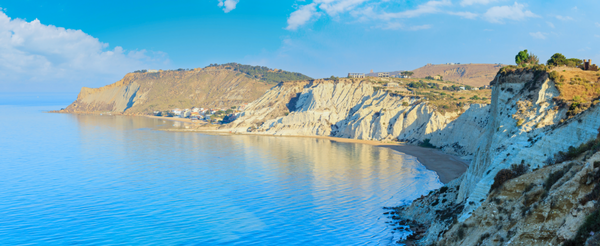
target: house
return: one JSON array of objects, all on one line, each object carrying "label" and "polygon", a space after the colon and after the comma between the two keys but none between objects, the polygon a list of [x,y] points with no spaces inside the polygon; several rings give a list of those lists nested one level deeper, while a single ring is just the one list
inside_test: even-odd
[{"label": "house", "polygon": [[348,78],[365,78],[365,74],[363,73],[348,73]]},{"label": "house", "polygon": [[397,83],[387,83],[387,87],[399,87],[399,84]]},{"label": "house", "polygon": [[153,69],[149,69],[148,68],[147,73],[157,73],[160,71]]},{"label": "house", "polygon": [[443,78],[441,76],[437,75],[438,76],[433,76],[433,79],[436,80],[440,80]]},{"label": "house", "polygon": [[480,89],[476,87],[472,87],[471,91],[472,90],[478,90]]},{"label": "house", "polygon": [[397,76],[399,77],[397,78],[410,78],[410,76],[401,74]]},{"label": "house", "polygon": [[389,72],[380,72],[379,74],[378,72],[378,77],[381,77],[379,78],[384,77],[389,77]]},{"label": "house", "polygon": [[200,112],[200,108],[193,107],[192,110],[193,113],[197,113]]},{"label": "house", "polygon": [[172,112],[174,115],[181,115],[182,111],[181,109],[175,108],[177,109],[173,109]]},{"label": "house", "polygon": [[460,90],[465,90],[465,88],[466,87],[462,86],[458,88],[460,88]]}]

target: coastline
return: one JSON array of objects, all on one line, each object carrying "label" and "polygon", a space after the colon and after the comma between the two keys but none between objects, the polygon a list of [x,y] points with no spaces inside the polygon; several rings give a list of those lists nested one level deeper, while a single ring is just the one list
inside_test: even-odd
[{"label": "coastline", "polygon": [[236,133],[234,134],[227,131],[221,131],[210,129],[163,129],[161,130],[166,131],[200,132],[201,133],[227,135],[252,135],[272,137],[310,138],[325,139],[336,142],[349,143],[369,144],[377,147],[388,148],[409,155],[413,156],[423,165],[429,170],[436,172],[441,182],[446,184],[462,175],[467,169],[469,164],[457,156],[444,153],[438,149],[426,148],[423,147],[394,142],[386,142],[371,140],[364,140],[343,138],[324,136],[303,136],[281,135],[244,134]]}]

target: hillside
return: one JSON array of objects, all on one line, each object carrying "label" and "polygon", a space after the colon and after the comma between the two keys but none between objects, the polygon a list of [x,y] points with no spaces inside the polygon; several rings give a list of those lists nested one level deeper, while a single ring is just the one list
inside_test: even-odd
[{"label": "hillside", "polygon": [[419,78],[424,78],[428,76],[442,75],[444,80],[457,82],[462,84],[479,87],[484,85],[488,85],[493,80],[497,73],[504,65],[492,64],[466,64],[448,65],[443,64],[439,65],[427,65],[412,71],[414,73],[412,77]]},{"label": "hillside", "polygon": [[[177,108],[203,107],[208,108],[227,108],[251,102],[259,97],[278,82],[307,77],[300,74],[281,71],[271,72],[265,71],[260,67],[259,72],[251,76],[247,73],[235,71],[230,67],[216,65],[200,69],[151,72],[140,71],[125,75],[123,79],[115,83],[99,88],[82,88],[77,100],[60,112],[75,113],[94,113],[105,112],[129,114],[147,114],[157,110],[162,111]],[[269,74],[271,76],[262,76],[261,71]],[[246,66],[247,70],[253,66]]]}]

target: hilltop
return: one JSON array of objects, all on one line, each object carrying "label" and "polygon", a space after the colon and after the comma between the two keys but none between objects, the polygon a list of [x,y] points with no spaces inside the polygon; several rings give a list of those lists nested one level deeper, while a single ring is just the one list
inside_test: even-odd
[{"label": "hilltop", "polygon": [[419,78],[424,78],[428,76],[434,76],[441,75],[444,80],[452,81],[471,86],[479,87],[484,85],[488,85],[494,78],[500,69],[506,65],[494,64],[457,64],[453,65],[442,64],[438,65],[427,65],[412,71],[414,73],[412,77]]},{"label": "hilltop", "polygon": [[254,101],[279,82],[310,78],[302,74],[256,66],[251,66],[234,63],[220,65],[214,64],[204,68],[151,71],[144,70],[126,74],[123,79],[112,84],[98,88],[91,88],[83,87],[76,101],[59,112],[74,113],[96,113],[105,112],[127,114],[149,114],[155,111],[165,111],[175,108],[203,107],[208,108],[229,108]]}]

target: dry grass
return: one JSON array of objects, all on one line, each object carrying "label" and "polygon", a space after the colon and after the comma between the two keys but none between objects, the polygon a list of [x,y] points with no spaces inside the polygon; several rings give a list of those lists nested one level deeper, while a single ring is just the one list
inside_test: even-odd
[{"label": "dry grass", "polygon": [[564,102],[577,102],[581,103],[590,102],[600,97],[600,72],[592,71],[585,71],[577,68],[559,67],[552,70],[558,72],[558,78],[555,82],[560,92],[558,99]]},{"label": "dry grass", "polygon": [[[441,87],[439,88],[455,86],[466,86],[462,84],[446,81],[441,81],[422,79],[410,79],[388,78],[370,78],[370,82],[377,88],[388,91],[392,93],[404,96],[417,96],[423,98],[431,105],[436,107],[440,113],[462,111],[462,107],[468,104],[489,104],[491,101],[491,89],[477,90],[467,90],[453,91],[431,88],[412,88],[408,86],[409,83],[422,81],[426,83],[436,83]],[[399,87],[385,87],[384,85],[391,82],[399,84]]]}]

